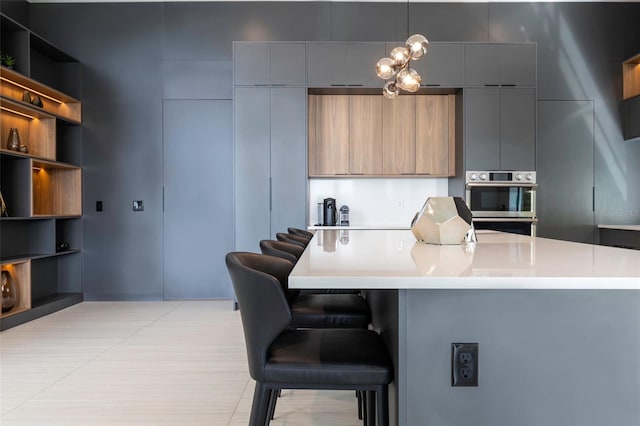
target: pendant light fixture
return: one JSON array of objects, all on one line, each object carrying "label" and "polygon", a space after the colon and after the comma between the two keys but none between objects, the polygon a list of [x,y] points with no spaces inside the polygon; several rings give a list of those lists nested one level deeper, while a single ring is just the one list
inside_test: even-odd
[{"label": "pendant light fixture", "polygon": [[[428,41],[422,34],[415,34],[408,37],[404,46],[399,46],[392,49],[390,53],[390,57],[381,58],[376,65],[376,73],[382,80],[387,80],[383,88],[383,95],[387,98],[393,99],[398,95],[400,90],[415,93],[420,87],[422,79],[418,72],[410,67],[411,61],[420,59],[427,51],[428,45]],[[407,1],[407,33],[409,29],[409,5]]]}]

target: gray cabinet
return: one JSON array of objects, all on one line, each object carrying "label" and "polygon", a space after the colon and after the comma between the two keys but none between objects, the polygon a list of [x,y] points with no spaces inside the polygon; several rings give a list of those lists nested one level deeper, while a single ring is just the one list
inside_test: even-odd
[{"label": "gray cabinet", "polygon": [[427,53],[421,58],[411,63],[411,67],[418,71],[422,79],[422,86],[462,87],[464,83],[463,74],[463,67],[464,47],[463,43],[430,43]]},{"label": "gray cabinet", "polygon": [[234,130],[235,220],[235,228],[236,250],[243,251],[258,251],[258,243],[260,239],[268,238],[270,234],[270,166],[269,162],[270,150],[270,88],[240,88],[236,87],[234,93]]},{"label": "gray cabinet", "polygon": [[594,166],[594,101],[564,101],[538,101],[538,112],[540,133],[538,140],[538,157],[540,158],[537,176],[539,187],[537,195],[537,212],[539,219],[537,234],[541,237],[594,244],[595,232],[594,205],[594,181],[595,177]]},{"label": "gray cabinet", "polygon": [[347,56],[346,60],[347,72],[347,77],[346,84],[350,86],[373,86],[377,87],[383,85],[382,80],[376,75],[376,65],[379,59],[386,56],[385,49],[385,43],[366,43],[351,43],[347,44]]},{"label": "gray cabinet", "polygon": [[277,86],[283,85],[290,86],[306,86],[306,47],[304,43],[271,43],[270,48],[270,84]]},{"label": "gray cabinet", "polygon": [[535,88],[469,88],[464,90],[465,161],[467,170],[535,170]]},{"label": "gray cabinet", "polygon": [[307,183],[307,125],[307,111],[306,107],[307,97],[306,88],[292,88],[272,88],[270,101],[271,107],[270,151],[271,159],[270,169],[271,177],[271,237],[274,238],[277,232],[286,232],[288,227],[295,227],[303,229],[306,227]]},{"label": "gray cabinet", "polygon": [[235,191],[235,218],[236,250],[258,251],[259,240],[273,238],[276,232],[283,232],[289,226],[304,228],[306,213],[306,88],[262,88],[236,87],[234,103]]},{"label": "gray cabinet", "polygon": [[322,87],[345,86],[347,81],[346,72],[347,43],[308,43],[306,47],[307,53],[306,61],[307,65],[307,83],[309,87]]},{"label": "gray cabinet", "polygon": [[535,43],[515,43],[511,44],[495,43],[465,43],[464,48],[464,70],[465,86],[507,85],[512,86],[534,86],[536,73],[536,56]]},{"label": "gray cabinet", "polygon": [[273,85],[306,86],[305,51],[305,43],[271,43],[249,42],[235,42],[233,47],[234,69],[234,85],[239,86],[266,86]]},{"label": "gray cabinet", "polygon": [[382,81],[377,76],[375,68],[377,61],[385,55],[385,43],[378,42],[346,43],[307,43],[307,81],[309,87],[342,87],[346,86],[361,87],[377,87],[382,85]]},{"label": "gray cabinet", "polygon": [[270,81],[270,72],[268,64],[270,63],[270,47],[268,43],[233,43],[234,85],[269,85]]}]

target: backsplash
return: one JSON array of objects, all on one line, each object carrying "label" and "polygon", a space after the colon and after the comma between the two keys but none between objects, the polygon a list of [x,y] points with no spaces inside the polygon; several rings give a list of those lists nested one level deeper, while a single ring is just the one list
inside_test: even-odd
[{"label": "backsplash", "polygon": [[334,198],[338,209],[345,204],[350,207],[350,226],[361,226],[380,225],[387,226],[408,226],[416,213],[420,210],[426,199],[431,196],[448,196],[448,178],[397,178],[393,179],[375,178],[358,178],[354,179],[342,178],[322,178],[320,179],[309,179],[309,212],[308,225],[314,225],[318,223],[317,203],[322,203],[325,198]]}]

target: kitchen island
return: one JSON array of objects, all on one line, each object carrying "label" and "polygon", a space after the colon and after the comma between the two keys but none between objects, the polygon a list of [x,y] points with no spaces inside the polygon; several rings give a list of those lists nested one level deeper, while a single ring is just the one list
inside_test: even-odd
[{"label": "kitchen island", "polygon": [[[374,328],[382,334],[395,364],[395,379],[390,391],[391,423],[401,425],[545,426],[594,425],[621,426],[640,424],[640,289],[640,251],[583,244],[487,231],[478,232],[478,242],[470,245],[440,246],[416,242],[409,230],[350,230],[347,234],[325,229],[318,231],[293,270],[288,283],[291,288],[355,288],[363,290],[372,308]],[[451,344],[461,342],[479,343],[479,387],[451,387]]]}]

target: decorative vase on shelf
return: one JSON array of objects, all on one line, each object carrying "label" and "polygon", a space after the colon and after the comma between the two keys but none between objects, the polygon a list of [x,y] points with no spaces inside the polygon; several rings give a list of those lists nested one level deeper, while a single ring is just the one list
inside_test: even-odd
[{"label": "decorative vase on shelf", "polygon": [[19,151],[20,147],[20,139],[19,135],[18,130],[17,128],[11,128],[9,132],[9,136],[7,142],[7,148],[10,150]]},{"label": "decorative vase on shelf", "polygon": [[9,271],[3,270],[1,273],[1,280],[2,302],[2,313],[7,312],[14,308],[16,304],[17,300],[17,290],[13,279]]}]

